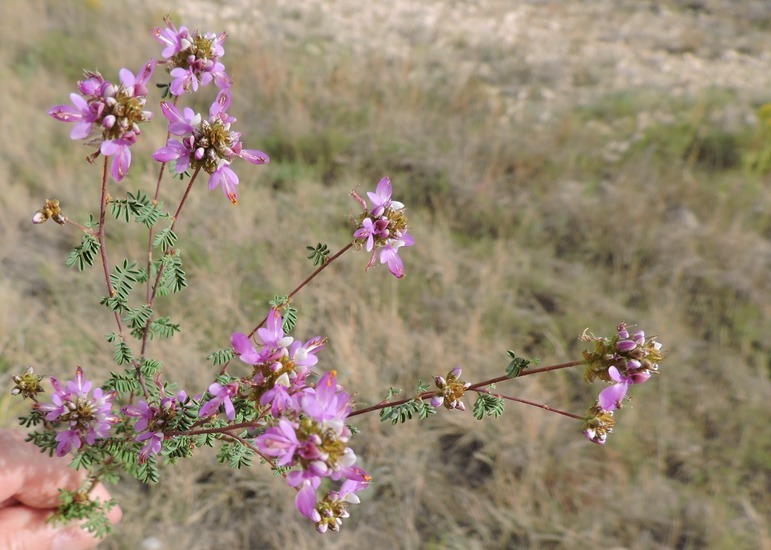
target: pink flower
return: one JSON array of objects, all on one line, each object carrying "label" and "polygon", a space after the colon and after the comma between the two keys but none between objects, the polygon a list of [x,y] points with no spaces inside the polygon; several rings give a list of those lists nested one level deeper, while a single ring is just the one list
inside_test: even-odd
[{"label": "pink flower", "polygon": [[408,233],[404,233],[401,239],[389,239],[381,250],[380,255],[380,260],[381,264],[387,264],[390,272],[399,279],[405,275],[403,263],[398,254],[399,247],[410,246],[414,245],[414,240]]},{"label": "pink flower", "polygon": [[283,321],[281,316],[277,309],[271,309],[268,315],[265,327],[258,329],[257,334],[266,347],[280,348],[284,348],[291,345],[294,339],[289,336],[285,336],[283,329]]},{"label": "pink flower", "polygon": [[203,34],[198,31],[191,33],[187,27],[181,26],[178,30],[169,19],[165,18],[167,26],[164,30],[157,27],[152,30],[153,37],[164,46],[162,55],[166,60],[167,67],[173,80],[170,86],[170,90],[173,95],[179,96],[189,91],[197,91],[199,86],[205,86],[212,82],[222,90],[231,87],[231,81],[225,70],[224,66],[218,59],[224,55],[222,44],[227,37],[226,33],[207,33]]},{"label": "pink flower", "polygon": [[255,445],[265,454],[272,457],[278,458],[277,465],[282,466],[291,465],[295,459],[295,454],[299,445],[299,441],[297,437],[296,430],[299,426],[283,417],[279,422],[277,427],[270,428],[255,439]]},{"label": "pink flower", "polygon": [[306,392],[301,400],[302,411],[311,418],[319,422],[335,419],[342,422],[350,413],[350,396],[337,385],[336,371],[332,370],[324,374],[318,381],[314,390]]},{"label": "pink flower", "polygon": [[199,411],[199,418],[205,418],[215,413],[220,406],[224,406],[225,413],[227,418],[232,421],[235,417],[235,410],[231,398],[238,394],[238,382],[233,382],[223,386],[216,382],[208,386],[208,392],[212,395],[212,399],[206,402]]},{"label": "pink flower", "polygon": [[391,201],[392,188],[390,180],[388,177],[384,177],[379,182],[375,192],[368,192],[367,194],[372,204],[371,215],[376,218],[379,218],[384,212],[386,208],[390,207],[396,210],[402,209],[404,205],[402,203],[395,201]]},{"label": "pink flower", "polygon": [[399,248],[413,246],[415,240],[407,231],[407,219],[404,213],[404,204],[391,200],[392,190],[390,178],[384,177],[379,182],[375,192],[367,192],[367,194],[373,206],[368,211],[366,203],[356,192],[352,191],[352,196],[365,208],[365,212],[358,218],[357,225],[353,235],[355,244],[360,248],[363,243],[366,249],[372,253],[366,267],[367,270],[374,265],[378,257],[378,250],[380,263],[387,265],[390,272],[399,279],[405,275],[403,262],[399,256]]},{"label": "pink flower", "polygon": [[38,409],[46,413],[46,421],[67,422],[69,429],[58,434],[56,439],[59,443],[56,452],[61,457],[73,449],[78,450],[84,443],[92,445],[99,439],[108,437],[111,426],[120,420],[111,411],[112,400],[117,396],[116,392],[105,392],[100,388],[95,388],[92,393],[92,383],[84,378],[82,367],[77,367],[74,380],[68,381],[64,387],[52,376],[51,381],[54,391],[51,395],[51,404],[38,404]]},{"label": "pink flower", "polygon": [[238,175],[229,167],[233,160],[239,157],[253,164],[265,164],[269,162],[269,156],[258,150],[244,149],[240,140],[241,134],[232,130],[230,125],[237,120],[226,113],[225,109],[230,103],[230,92],[226,89],[222,89],[211,106],[209,118],[204,120],[201,115],[186,108],[182,114],[173,104],[165,102],[161,104],[162,113],[169,121],[168,131],[181,139],[169,139],[165,147],[160,148],[152,155],[156,161],[165,162],[176,161],[176,173],[183,173],[190,168],[201,169],[210,174],[208,185],[210,190],[220,187],[233,204],[237,204],[237,186],[239,182]]},{"label": "pink flower", "polygon": [[87,78],[77,84],[84,97],[74,93],[70,95],[73,106],[59,105],[52,107],[47,113],[59,121],[76,123],[70,134],[71,139],[87,139],[96,133],[100,133],[93,141],[100,146],[96,154],[112,156],[111,174],[117,183],[127,176],[131,161],[130,146],[134,144],[141,132],[138,125],[152,119],[152,113],[144,110],[148,91],[147,84],[155,68],[155,61],[150,59],[136,75],[124,68],[119,71],[120,85],[115,85],[105,80],[100,73],[86,73]]}]

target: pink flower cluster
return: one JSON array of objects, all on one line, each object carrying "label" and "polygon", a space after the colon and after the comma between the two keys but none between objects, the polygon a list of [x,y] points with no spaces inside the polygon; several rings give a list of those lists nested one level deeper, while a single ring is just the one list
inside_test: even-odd
[{"label": "pink flower cluster", "polygon": [[122,408],[121,412],[126,416],[138,419],[134,425],[134,431],[140,434],[135,437],[136,442],[146,442],[139,454],[139,463],[143,464],[152,455],[156,455],[161,452],[162,446],[165,436],[163,431],[183,408],[188,396],[182,389],[173,398],[166,396],[163,385],[158,383],[161,393],[159,402],[151,404],[144,400],[139,401],[136,406],[131,405]]},{"label": "pink flower cluster", "polygon": [[387,264],[389,271],[399,279],[405,275],[403,263],[398,254],[400,248],[414,245],[414,239],[407,231],[407,219],[404,213],[404,204],[391,200],[392,190],[390,178],[384,177],[379,182],[375,192],[367,192],[372,205],[369,209],[363,198],[355,192],[351,192],[352,196],[361,204],[365,211],[359,218],[357,222],[357,227],[353,235],[358,247],[364,245],[367,251],[372,251],[366,270],[374,265],[379,249],[379,259],[381,264]]},{"label": "pink flower cluster", "polygon": [[662,358],[662,345],[654,338],[646,339],[644,331],[640,330],[630,334],[625,323],[619,323],[615,337],[609,340],[593,337],[581,337],[595,342],[596,349],[594,353],[584,352],[588,367],[587,379],[591,381],[596,376],[613,384],[600,391],[596,405],[592,409],[584,431],[585,436],[596,443],[604,444],[608,433],[613,429],[612,413],[615,409],[620,408],[631,386],[644,383],[649,380],[653,372],[658,371],[658,364]]},{"label": "pink flower cluster", "polygon": [[180,96],[189,91],[197,91],[200,86],[205,86],[212,82],[220,89],[228,89],[231,85],[231,81],[225,70],[224,65],[218,60],[225,54],[222,44],[227,37],[225,33],[207,33],[203,34],[197,31],[191,33],[187,27],[181,26],[178,30],[168,17],[164,19],[168,27],[164,28],[157,27],[152,29],[152,35],[157,41],[165,46],[162,52],[167,68],[173,80],[170,86],[171,93],[175,96]]},{"label": "pink flower cluster", "polygon": [[106,80],[97,72],[86,72],[86,79],[78,82],[78,87],[81,95],[74,93],[70,94],[71,105],[55,105],[47,113],[58,121],[76,123],[70,134],[71,139],[82,139],[93,138],[90,143],[100,147],[95,155],[112,156],[111,175],[116,182],[120,182],[127,174],[131,163],[130,146],[134,144],[140,134],[139,124],[148,121],[152,118],[152,113],[144,110],[148,93],[147,84],[155,68],[155,60],[150,60],[136,76],[130,71],[124,68],[119,71],[120,84],[116,85]]},{"label": "pink flower cluster", "polygon": [[[356,465],[356,453],[347,445],[352,433],[344,422],[351,411],[351,397],[338,385],[335,371],[326,372],[314,386],[307,381],[312,369],[318,362],[316,355],[325,345],[325,340],[317,336],[305,342],[298,341],[284,333],[282,316],[274,308],[268,316],[266,326],[257,331],[259,343],[256,347],[246,335],[239,333],[233,334],[230,342],[242,361],[254,367],[253,375],[249,381],[253,398],[269,408],[275,423],[255,439],[256,446],[267,456],[275,458],[277,466],[292,468],[286,477],[289,485],[298,489],[295,506],[304,515],[314,521],[318,531],[339,530],[342,520],[348,516],[346,505],[360,501],[355,493],[368,485],[371,477]],[[329,491],[319,499],[317,493],[323,479],[340,482],[340,489]]]},{"label": "pink flower cluster", "polygon": [[57,434],[58,445],[56,451],[57,456],[64,456],[72,450],[77,450],[84,444],[93,445],[96,440],[108,437],[111,426],[119,421],[118,417],[112,414],[111,406],[117,392],[105,392],[100,388],[94,388],[92,393],[92,382],[84,379],[83,370],[78,365],[75,375],[75,379],[67,382],[64,386],[55,378],[51,376],[51,383],[54,389],[50,403],[37,405],[38,410],[44,412],[46,421],[67,423],[68,429]]},{"label": "pink flower cluster", "polygon": [[658,371],[658,362],[661,358],[660,354],[661,344],[653,338],[646,341],[644,331],[637,331],[630,335],[625,324],[621,323],[617,329],[617,337],[615,343],[615,349],[608,359],[614,365],[609,367],[608,374],[615,383],[600,392],[598,401],[603,410],[614,410],[620,406],[631,385],[645,383],[651,376],[651,372]]},{"label": "pink flower cluster", "polygon": [[165,147],[160,148],[153,154],[153,158],[160,162],[176,161],[175,171],[182,174],[190,168],[197,170],[202,169],[210,175],[208,185],[211,190],[219,186],[233,204],[237,204],[237,194],[236,187],[239,182],[238,176],[229,166],[236,157],[242,158],[253,164],[265,164],[269,162],[269,156],[258,150],[244,149],[240,140],[241,134],[231,129],[231,124],[237,120],[226,112],[231,102],[231,95],[229,89],[222,89],[210,107],[208,120],[186,107],[181,113],[172,103],[161,102],[162,112],[169,122],[168,131],[180,139],[169,139]]}]

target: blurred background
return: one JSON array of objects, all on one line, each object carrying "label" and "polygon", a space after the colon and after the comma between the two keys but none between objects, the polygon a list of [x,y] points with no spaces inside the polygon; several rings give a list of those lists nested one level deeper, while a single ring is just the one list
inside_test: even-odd
[{"label": "blurred background", "polygon": [[[269,153],[270,166],[238,165],[240,204],[233,208],[220,191],[196,187],[178,225],[189,283],[182,300],[161,300],[158,308],[183,326],[172,342],[154,342],[151,352],[191,395],[207,387],[215,372],[205,357],[263,318],[270,297],[288,292],[312,270],[305,246],[325,242],[335,251],[349,241],[357,206],[347,192],[372,190],[382,176],[391,176],[395,199],[406,203],[416,245],[402,253],[408,277],[398,282],[382,267],[364,274],[367,252],[349,253],[298,296],[296,337],[329,336],[319,367],[338,370],[340,380],[362,406],[380,401],[392,385],[412,395],[417,382],[462,366],[464,378],[475,382],[504,373],[507,348],[547,365],[580,358],[582,330],[609,336],[621,320],[659,336],[668,353],[658,377],[634,389],[605,448],[583,439],[579,422],[510,402],[503,417],[479,422],[456,411],[394,427],[369,414],[353,420],[361,431],[352,444],[374,481],[339,533],[321,536],[294,509],[294,492],[262,466],[231,472],[208,451],[163,472],[160,483],[144,488],[130,478],[114,488],[125,518],[102,548],[596,548],[771,548],[771,433],[769,421],[771,354],[771,8],[766,1],[409,1],[362,3],[351,0],[280,1],[4,0],[0,9],[0,208],[4,221],[0,252],[0,426],[11,427],[26,405],[9,394],[11,377],[33,364],[39,373],[70,377],[77,364],[96,380],[114,370],[112,346],[103,340],[115,321],[98,302],[104,291],[99,268],[80,274],[63,265],[80,236],[70,228],[29,223],[46,198],[58,198],[69,217],[81,221],[98,212],[100,168],[83,162],[91,150],[69,139],[70,128],[45,115],[48,107],[66,102],[84,68],[97,69],[114,81],[121,66],[136,71],[161,49],[148,32],[168,13],[177,25],[229,34],[223,61],[235,82],[232,112],[246,146]],[[579,369],[501,383],[499,391],[582,414],[602,387],[584,385]],[[158,168],[148,155],[164,142],[165,126],[154,96],[156,118],[134,148],[130,177],[110,193],[153,188]],[[138,229],[118,225],[109,242],[114,257],[142,258],[145,238]],[[161,199],[175,206],[183,188],[170,180]],[[206,87],[191,106],[206,110],[215,90]]]}]

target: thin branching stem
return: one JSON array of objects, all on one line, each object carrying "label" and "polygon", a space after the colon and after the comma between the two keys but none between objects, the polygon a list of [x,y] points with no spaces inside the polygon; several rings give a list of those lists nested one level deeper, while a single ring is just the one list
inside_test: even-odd
[{"label": "thin branching stem", "polygon": [[[292,291],[290,293],[287,298],[288,303],[294,296],[311,281],[334,261],[341,256],[352,247],[354,243],[349,243],[335,254],[331,256],[309,276]],[[247,335],[251,338],[257,331],[260,328],[264,325],[267,320],[267,316]]]},{"label": "thin branching stem", "polygon": [[[557,370],[568,368],[585,364],[585,361],[574,361],[533,369],[523,369],[516,378],[519,378],[524,376],[542,373]],[[513,379],[507,375],[503,375],[489,380],[479,382],[471,385],[468,389],[468,391],[473,391],[486,386],[500,382],[502,382]]]},{"label": "thin branching stem", "polygon": [[[414,400],[423,400],[431,398],[435,393],[433,390],[427,392],[423,392],[414,397],[401,399],[396,401],[383,401],[377,404],[351,412],[350,417],[356,416],[390,407],[398,406]],[[577,366],[586,363],[583,361],[574,361],[533,369],[526,369],[521,372],[518,377],[552,371]],[[514,379],[505,375],[473,384],[465,391],[476,391],[484,393],[491,393],[481,388],[489,385]],[[515,398],[504,396],[500,397],[534,405],[546,409],[575,418],[583,418],[561,411]]]},{"label": "thin branching stem", "polygon": [[[110,276],[110,268],[107,255],[105,229],[106,208],[108,200],[107,187],[109,158],[105,156],[104,160],[103,173],[101,185],[101,196],[99,220],[99,228],[96,236],[99,242],[100,248],[100,253],[107,290],[110,297],[114,297],[115,291]],[[122,321],[118,312],[114,311],[115,319],[120,337],[124,340],[124,335]]]},{"label": "thin branching stem", "polygon": [[[152,225],[148,230],[147,261],[147,272],[150,273],[153,255],[152,256],[154,232]],[[156,205],[160,194],[160,188],[167,163],[163,162],[160,167],[158,176],[157,178],[155,192],[153,198],[153,204]],[[149,277],[146,286],[146,302],[150,303],[152,289]],[[168,129],[164,143],[164,146],[168,141],[171,134]],[[174,97],[173,105],[176,106],[179,99],[179,95]]]},{"label": "thin branching stem", "polygon": [[98,234],[97,232],[67,217],[64,218],[65,223],[69,224],[77,228],[83,232],[89,234],[93,236],[97,236]]},{"label": "thin branching stem", "polygon": [[[188,197],[194,183],[200,171],[200,166],[193,173],[177,209],[172,219],[172,223],[170,229],[173,231],[183,207]],[[163,270],[159,269],[154,280],[147,304],[151,309],[157,294]],[[140,355],[144,356],[150,332],[149,328],[151,320],[148,320],[144,328]],[[164,253],[168,252],[167,248]]]},{"label": "thin branching stem", "polygon": [[[105,156],[104,161],[101,190],[101,195],[99,221],[99,228],[96,236],[100,245],[100,253],[107,290],[110,297],[115,297],[115,291],[110,276],[110,268],[107,255],[105,223],[107,206],[109,198],[107,191],[108,171],[109,158]],[[146,398],[149,394],[140,369],[140,363],[136,360],[132,360],[137,373],[138,380]],[[118,311],[113,311],[116,322],[119,338],[125,343],[125,335],[122,320]]]},{"label": "thin branching stem", "polygon": [[544,404],[538,403],[523,399],[496,393],[490,391],[485,389],[478,389],[477,392],[486,394],[495,397],[525,404],[562,415],[571,418],[581,420],[585,420],[585,418],[581,416],[565,411],[558,409],[556,409]]}]

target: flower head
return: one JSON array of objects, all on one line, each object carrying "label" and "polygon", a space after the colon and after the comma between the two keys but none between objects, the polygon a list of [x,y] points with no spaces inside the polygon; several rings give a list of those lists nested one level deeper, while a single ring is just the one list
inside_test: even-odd
[{"label": "flower head", "polygon": [[57,456],[63,456],[73,449],[77,450],[85,443],[91,445],[97,440],[108,437],[111,426],[120,420],[112,413],[111,406],[117,392],[105,392],[100,388],[92,389],[92,382],[85,379],[81,367],[77,367],[74,379],[62,386],[58,380],[52,377],[51,381],[54,391],[51,395],[51,402],[46,404],[38,404],[36,408],[45,413],[46,420],[53,422],[66,422],[69,429],[58,434],[56,439],[59,443],[56,450]]},{"label": "flower head", "polygon": [[25,398],[36,400],[36,394],[44,391],[40,384],[43,378],[42,376],[36,375],[34,373],[33,367],[29,366],[26,370],[24,374],[20,376],[16,375],[11,378],[14,383],[14,386],[11,391],[11,395],[21,395]]},{"label": "flower head", "polygon": [[591,441],[598,444],[604,445],[608,436],[613,430],[615,423],[613,416],[613,411],[604,409],[599,402],[588,409],[584,424],[583,434]]},{"label": "flower head", "polygon": [[471,383],[459,379],[463,369],[456,367],[448,373],[447,377],[435,376],[435,383],[438,389],[431,399],[430,403],[432,407],[436,407],[443,406],[450,410],[456,409],[461,411],[465,411],[465,404],[460,400]]},{"label": "flower head", "polygon": [[620,382],[618,376],[614,377],[610,369],[615,368],[618,375],[626,379],[632,384],[638,384],[646,381],[652,373],[657,373],[662,356],[662,345],[654,337],[646,339],[644,331],[637,331],[630,335],[624,322],[617,326],[616,334],[611,338],[596,337],[586,331],[579,339],[589,342],[594,342],[595,350],[582,352],[587,365],[583,378],[588,382],[592,382],[597,378],[609,382]]},{"label": "flower head", "polygon": [[170,86],[171,93],[176,97],[190,91],[196,92],[200,86],[205,86],[212,82],[220,89],[231,87],[231,81],[223,65],[219,60],[224,54],[223,43],[228,36],[224,33],[202,33],[198,31],[191,32],[184,25],[177,29],[168,17],[165,17],[166,28],[156,27],[152,29],[152,34],[155,39],[164,46],[162,53],[169,73],[173,80]]},{"label": "flower head", "polygon": [[384,177],[379,182],[375,192],[367,192],[372,207],[368,207],[366,201],[353,190],[350,194],[364,207],[364,212],[359,216],[353,236],[357,249],[364,245],[366,250],[372,252],[367,269],[374,265],[379,254],[380,263],[387,265],[390,272],[399,279],[405,275],[403,263],[398,254],[400,248],[414,245],[414,239],[407,231],[407,219],[404,213],[404,204],[391,200],[392,188],[390,178]]},{"label": "flower head", "polygon": [[208,388],[208,393],[213,397],[203,405],[199,412],[199,417],[205,418],[213,414],[218,410],[220,406],[224,406],[226,417],[231,421],[235,419],[235,410],[231,398],[237,395],[238,391],[238,383],[234,382],[224,385],[214,382]]},{"label": "flower head", "polygon": [[124,407],[120,410],[125,416],[139,419],[134,423],[134,430],[137,434],[135,441],[145,443],[139,454],[139,463],[143,464],[150,456],[160,453],[165,436],[163,431],[175,418],[187,400],[187,394],[183,391],[179,391],[175,397],[168,397],[162,384],[158,383],[161,393],[160,402],[151,404],[144,400],[140,400],[137,404]]},{"label": "flower head", "polygon": [[100,154],[113,157],[111,165],[111,175],[117,183],[127,175],[131,162],[130,146],[134,144],[141,132],[139,125],[151,119],[152,113],[144,110],[148,91],[147,83],[155,68],[155,60],[151,60],[135,75],[125,67],[119,71],[120,84],[116,85],[106,80],[97,72],[86,72],[86,78],[77,84],[82,96],[75,93],[70,94],[71,105],[58,105],[51,108],[47,113],[59,121],[75,123],[70,135],[71,139],[83,139],[92,138],[89,144],[98,145],[98,150],[93,156]]},{"label": "flower head", "polygon": [[153,154],[153,158],[160,162],[176,161],[176,173],[183,173],[189,169],[202,170],[210,174],[208,185],[209,189],[220,187],[233,204],[238,204],[236,187],[239,182],[238,176],[229,166],[237,156],[253,164],[267,164],[270,158],[263,152],[256,150],[244,149],[240,140],[241,134],[231,129],[231,125],[236,119],[228,115],[225,110],[230,103],[230,91],[223,88],[212,105],[207,119],[187,108],[181,113],[172,103],[162,102],[161,108],[164,115],[169,121],[169,132],[180,139],[168,139],[166,146],[159,149]]}]

